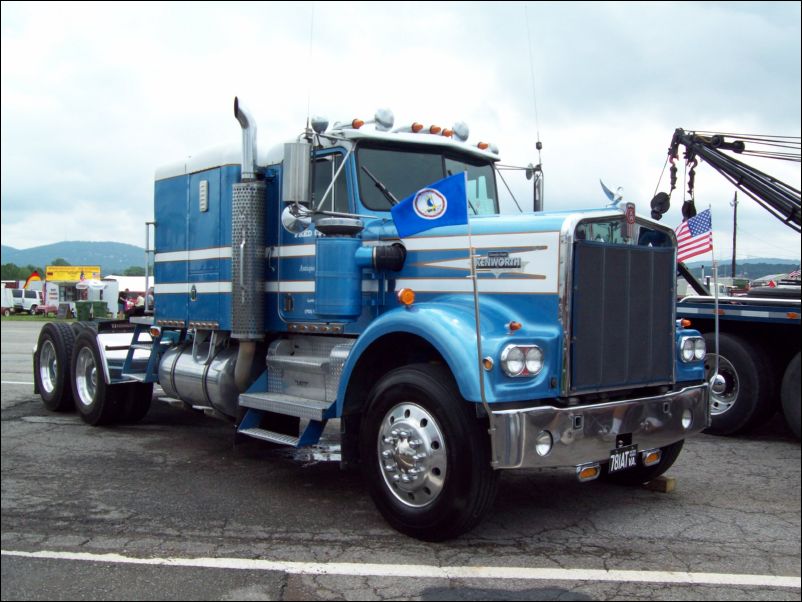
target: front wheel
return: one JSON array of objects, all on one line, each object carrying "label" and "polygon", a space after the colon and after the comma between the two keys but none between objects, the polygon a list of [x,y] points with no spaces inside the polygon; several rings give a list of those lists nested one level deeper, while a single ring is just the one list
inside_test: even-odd
[{"label": "front wheel", "polygon": [[385,519],[398,531],[425,541],[443,541],[467,532],[479,523],[492,505],[496,494],[498,474],[490,466],[490,444],[486,423],[477,419],[474,407],[460,396],[451,374],[444,367],[428,364],[419,364],[393,370],[380,380],[370,394],[361,430],[360,455],[371,496]]}]

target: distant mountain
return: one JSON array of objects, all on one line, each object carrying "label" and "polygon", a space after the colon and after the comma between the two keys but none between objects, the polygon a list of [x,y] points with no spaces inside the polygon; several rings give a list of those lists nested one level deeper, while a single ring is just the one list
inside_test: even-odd
[{"label": "distant mountain", "polygon": [[[787,274],[799,266],[799,261],[771,258],[766,259],[756,259],[738,260],[736,264],[736,277],[746,277],[753,280],[769,275]],[[711,262],[699,261],[686,264],[695,277],[712,276]],[[719,261],[719,277],[731,277],[731,261]],[[704,266],[704,274],[701,273]]]},{"label": "distant mountain", "polygon": [[144,266],[145,260],[145,253],[143,248],[133,245],[114,242],[103,242],[69,241],[40,246],[27,249],[17,249],[3,245],[0,249],[0,263],[4,264],[11,263],[21,266],[31,265],[44,268],[48,265],[52,265],[53,259],[62,258],[72,265],[101,265],[101,274],[120,274],[130,266]]}]

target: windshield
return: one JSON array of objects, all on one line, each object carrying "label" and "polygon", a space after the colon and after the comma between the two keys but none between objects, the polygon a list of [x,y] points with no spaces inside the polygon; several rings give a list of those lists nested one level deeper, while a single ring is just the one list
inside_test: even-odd
[{"label": "windshield", "polygon": [[400,201],[421,189],[445,177],[467,171],[467,192],[470,213],[479,215],[498,214],[498,207],[495,180],[492,166],[489,161],[478,158],[447,156],[433,150],[422,150],[361,147],[357,153],[357,159],[360,197],[366,208],[376,211],[388,211],[391,204],[361,167],[366,168]]}]

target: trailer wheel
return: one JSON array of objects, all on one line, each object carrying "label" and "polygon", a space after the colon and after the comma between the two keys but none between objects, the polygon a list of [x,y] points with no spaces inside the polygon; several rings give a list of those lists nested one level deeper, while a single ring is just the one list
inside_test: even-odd
[{"label": "trailer wheel", "polygon": [[651,481],[665,473],[675,462],[679,455],[684,445],[684,439],[662,448],[661,449],[661,458],[658,463],[650,466],[645,466],[641,464],[632,468],[608,475],[609,465],[604,468],[602,472],[601,478],[608,482],[620,485],[639,485]]},{"label": "trailer wheel", "polygon": [[800,352],[790,361],[786,369],[782,380],[781,397],[783,412],[788,425],[797,438],[800,438],[801,407],[800,394]]},{"label": "trailer wheel", "polygon": [[110,386],[106,384],[97,343],[96,335],[89,329],[84,329],[76,337],[72,360],[72,388],[76,407],[83,420],[90,425],[97,426],[111,423],[121,415],[121,405],[118,401],[118,397],[123,393],[122,388],[126,385],[118,385]]},{"label": "trailer wheel", "polygon": [[61,412],[70,410],[74,407],[72,390],[70,384],[70,375],[71,359],[75,338],[72,330],[68,325],[61,323],[46,323],[40,333],[34,358],[34,369],[35,389],[40,395],[44,404],[49,410]]},{"label": "trailer wheel", "polygon": [[360,431],[360,456],[371,496],[385,519],[398,531],[425,541],[441,541],[455,537],[471,529],[479,523],[492,505],[497,489],[498,474],[490,467],[490,443],[486,425],[476,418],[474,407],[461,398],[450,372],[442,367],[428,364],[419,364],[393,370],[383,377],[370,393],[367,408]]},{"label": "trailer wheel", "polygon": [[[768,359],[762,350],[741,337],[721,332],[719,336],[719,374],[722,378],[711,390],[711,425],[705,432],[718,435],[732,435],[744,432],[760,425],[770,418],[776,409],[775,398],[775,389]],[[715,372],[715,353],[710,351],[705,361],[706,377],[709,383]],[[704,337],[709,351],[714,349],[714,333],[706,333]]]}]

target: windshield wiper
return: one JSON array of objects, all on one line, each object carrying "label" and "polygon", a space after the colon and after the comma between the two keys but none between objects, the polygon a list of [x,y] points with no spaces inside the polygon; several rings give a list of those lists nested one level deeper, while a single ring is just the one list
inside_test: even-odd
[{"label": "windshield wiper", "polygon": [[363,165],[361,167],[370,178],[372,179],[376,186],[389,202],[393,206],[399,203],[398,199],[390,192],[384,184],[380,181]]}]

